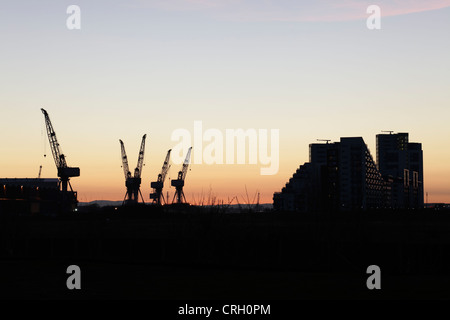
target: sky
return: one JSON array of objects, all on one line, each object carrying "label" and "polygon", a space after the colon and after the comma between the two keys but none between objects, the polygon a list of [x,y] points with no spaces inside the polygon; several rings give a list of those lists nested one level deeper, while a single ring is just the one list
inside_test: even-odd
[{"label": "sky", "polygon": [[[135,167],[142,135],[148,134],[141,188],[145,200],[149,202],[150,182],[156,180],[167,151],[178,143],[170,138],[178,128],[194,132],[194,121],[202,121],[203,130],[214,129],[225,134],[227,129],[279,130],[279,171],[272,175],[260,175],[261,164],[192,164],[186,178],[185,195],[191,203],[211,197],[226,200],[237,196],[242,204],[259,192],[261,203],[271,203],[273,194],[281,189],[299,166],[308,160],[308,145],[319,139],[338,141],[341,136],[362,136],[375,158],[376,153],[375,136],[383,130],[409,132],[410,142],[421,142],[424,154],[424,186],[429,202],[450,202],[450,41],[450,1],[358,1],[218,0],[40,1],[17,1],[0,2],[0,147],[0,177],[35,178],[42,164],[42,177],[56,178],[56,172],[48,142],[41,107],[48,111],[68,165],[81,167],[81,176],[71,180],[80,201],[107,200],[123,200],[125,184],[121,163],[119,138],[124,141],[131,169]],[[366,25],[368,5],[378,5],[381,10],[381,30],[369,30]],[[78,5],[81,11],[80,30],[69,30],[66,25],[69,5]],[[173,164],[168,177],[175,178],[182,164]],[[172,197],[174,192],[167,180],[165,189]]]}]

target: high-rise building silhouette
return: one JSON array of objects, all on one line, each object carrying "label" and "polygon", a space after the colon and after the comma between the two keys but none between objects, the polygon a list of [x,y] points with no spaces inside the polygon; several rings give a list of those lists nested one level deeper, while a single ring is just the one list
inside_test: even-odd
[{"label": "high-rise building silhouette", "polygon": [[408,133],[395,135],[377,135],[377,158],[380,163],[376,164],[362,137],[342,137],[339,142],[329,143],[314,143],[309,145],[309,162],[300,166],[281,192],[276,192],[273,197],[275,209],[287,211],[298,211],[303,212],[332,210],[336,211],[376,209],[385,208],[423,208],[423,167],[421,143],[408,143]]},{"label": "high-rise building silhouette", "polygon": [[379,134],[376,136],[377,140],[377,161],[380,173],[388,184],[391,190],[390,206],[393,208],[423,208],[424,203],[423,182],[423,153],[421,143],[410,143],[408,133],[390,133],[388,134]]}]

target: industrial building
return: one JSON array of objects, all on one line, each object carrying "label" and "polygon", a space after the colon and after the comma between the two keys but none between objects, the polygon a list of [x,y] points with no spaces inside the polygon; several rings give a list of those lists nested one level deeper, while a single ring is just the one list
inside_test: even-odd
[{"label": "industrial building", "polygon": [[391,135],[377,135],[377,158],[380,163],[376,164],[362,137],[342,137],[339,142],[314,143],[309,146],[309,162],[300,166],[281,192],[276,192],[273,197],[274,209],[282,211],[311,212],[316,211],[344,211],[389,208],[423,208],[423,166],[421,145],[417,143],[408,143],[408,134]]},{"label": "industrial building", "polygon": [[[42,214],[54,214],[61,211],[64,199],[62,194],[59,189],[59,179],[25,179],[0,179],[0,213],[5,214],[25,215]],[[68,198],[73,199],[77,198],[76,192],[69,192]],[[77,203],[71,203],[74,205]]]}]

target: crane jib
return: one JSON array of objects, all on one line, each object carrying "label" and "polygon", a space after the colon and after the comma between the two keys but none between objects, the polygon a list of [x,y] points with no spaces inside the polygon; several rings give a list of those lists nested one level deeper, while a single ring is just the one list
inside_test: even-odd
[{"label": "crane jib", "polygon": [[76,177],[80,176],[80,169],[77,167],[68,167],[65,158],[64,154],[61,153],[60,146],[57,140],[55,131],[54,131],[49,115],[45,109],[41,108],[45,118],[46,127],[50,145],[54,159],[58,172],[58,177],[63,178],[60,180],[68,181],[68,178],[72,177]]}]

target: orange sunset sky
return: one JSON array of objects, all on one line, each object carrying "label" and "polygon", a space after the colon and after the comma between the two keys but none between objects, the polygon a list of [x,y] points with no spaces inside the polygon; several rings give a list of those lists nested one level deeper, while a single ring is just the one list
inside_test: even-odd
[{"label": "orange sunset sky", "polygon": [[[339,7],[331,1],[268,1],[257,7],[254,1],[135,1],[78,1],[81,11],[81,30],[68,30],[66,7],[73,3],[62,1],[18,1],[0,5],[0,74],[1,136],[0,178],[36,178],[42,164],[42,177],[55,178],[56,172],[48,142],[41,107],[48,111],[69,166],[80,166],[81,176],[71,180],[80,201],[107,200],[123,200],[125,185],[121,164],[119,138],[124,141],[131,170],[135,167],[142,135],[147,133],[147,140],[141,190],[145,201],[149,202],[150,182],[156,180],[167,151],[178,143],[170,139],[174,130],[183,128],[194,134],[194,121],[202,121],[203,130],[216,129],[225,134],[225,129],[279,129],[279,171],[273,175],[260,175],[261,164],[193,164],[186,178],[185,194],[189,202],[211,195],[224,201],[237,195],[241,203],[246,203],[246,187],[251,201],[256,192],[260,192],[260,203],[271,203],[274,192],[280,190],[300,165],[308,161],[308,145],[319,139],[338,141],[340,137],[362,136],[376,158],[375,136],[383,130],[409,132],[410,142],[421,142],[424,154],[424,188],[430,202],[450,202],[450,43],[447,38],[450,27],[450,1],[444,1],[397,1],[380,1],[382,30],[369,30],[366,26],[368,1],[343,1]],[[181,164],[173,164],[168,177],[175,178]],[[167,179],[164,192],[175,193]]]}]

